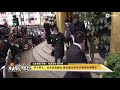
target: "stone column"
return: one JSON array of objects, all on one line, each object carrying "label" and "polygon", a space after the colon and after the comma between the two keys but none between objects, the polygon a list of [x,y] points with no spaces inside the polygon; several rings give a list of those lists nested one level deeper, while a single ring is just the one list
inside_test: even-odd
[{"label": "stone column", "polygon": [[60,32],[64,33],[65,22],[66,16],[67,18],[67,13],[65,12],[56,12],[57,25],[59,29]]},{"label": "stone column", "polygon": [[111,37],[110,48],[110,52],[113,53],[120,53],[120,12],[112,12],[112,15],[118,15],[116,16],[112,16],[111,25],[112,25],[111,30]]},{"label": "stone column", "polygon": [[56,12],[56,20],[57,26],[59,29],[59,12]]}]

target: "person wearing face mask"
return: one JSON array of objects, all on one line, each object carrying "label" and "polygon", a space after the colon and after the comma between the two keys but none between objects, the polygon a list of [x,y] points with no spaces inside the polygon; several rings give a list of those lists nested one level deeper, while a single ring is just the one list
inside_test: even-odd
[{"label": "person wearing face mask", "polygon": [[51,29],[52,24],[52,20],[49,21],[50,29]]},{"label": "person wearing face mask", "polygon": [[47,43],[50,44],[51,44],[50,33],[51,35],[50,29],[50,25],[48,21],[48,19],[46,19],[44,25],[44,27],[46,34]]},{"label": "person wearing face mask", "polygon": [[52,37],[54,33],[53,27],[54,29],[55,26],[53,20],[50,20],[50,29],[51,35],[50,33],[51,45],[52,43],[53,39],[52,41]]},{"label": "person wearing face mask", "polygon": [[51,32],[53,32],[53,28],[56,27],[56,26],[53,20],[49,21],[51,22],[50,25]]},{"label": "person wearing face mask", "polygon": [[74,29],[74,33],[78,31],[80,31],[86,34],[85,25],[83,21],[82,23],[79,19],[79,15],[74,15],[73,18]]},{"label": "person wearing face mask", "polygon": [[73,35],[73,28],[74,30],[73,25],[68,18],[65,20],[65,35],[67,47],[67,50],[71,44],[72,46],[73,41],[71,36]]},{"label": "person wearing face mask", "polygon": [[62,62],[64,55],[64,39],[65,41],[64,35],[60,32],[59,32],[57,27],[55,27],[53,28],[54,32],[53,41],[54,49],[55,63],[57,63],[57,60],[60,59],[61,59],[61,63]]},{"label": "person wearing face mask", "polygon": [[79,19],[79,15],[75,14],[77,15],[74,15],[73,19],[74,29],[74,33],[78,31],[80,31],[84,33],[85,33],[86,37],[85,42],[85,50],[88,50],[87,43],[87,30],[86,30],[84,22],[80,21]]}]

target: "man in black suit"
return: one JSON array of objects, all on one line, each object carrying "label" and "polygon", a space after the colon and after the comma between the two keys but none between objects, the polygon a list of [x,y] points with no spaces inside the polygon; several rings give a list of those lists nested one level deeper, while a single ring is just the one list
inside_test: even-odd
[{"label": "man in black suit", "polygon": [[50,26],[48,20],[49,19],[46,19],[44,25],[45,30],[46,34],[47,44],[51,44],[50,34],[51,34],[50,30]]},{"label": "man in black suit", "polygon": [[[77,15],[74,15],[73,19],[74,27],[74,33],[78,31],[84,32],[85,34],[86,35],[87,35],[87,29],[86,31],[84,22],[80,21],[79,19],[79,15],[75,14]],[[86,36],[85,42],[85,49],[88,50],[87,43],[87,38]]]},{"label": "man in black suit", "polygon": [[78,16],[77,14],[73,16],[74,29],[74,33],[78,31],[84,32],[86,35],[86,31],[84,22],[83,22],[79,20],[79,14]]},{"label": "man in black suit", "polygon": [[[69,48],[66,53],[66,63],[87,63],[87,60],[83,51],[84,50],[82,50],[84,45],[83,44],[85,40],[85,34],[83,32],[79,31],[77,31],[76,33],[75,31],[74,38],[74,42]],[[66,78],[91,78],[91,76],[89,72],[67,72],[65,76],[63,77]]]}]

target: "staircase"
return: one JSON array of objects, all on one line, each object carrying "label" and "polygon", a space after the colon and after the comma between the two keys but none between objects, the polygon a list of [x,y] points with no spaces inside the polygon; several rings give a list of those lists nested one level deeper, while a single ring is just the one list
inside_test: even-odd
[{"label": "staircase", "polygon": [[[38,62],[55,62],[55,60],[53,56],[51,56],[51,53],[53,49],[49,43],[48,45],[46,41],[43,42],[36,46],[33,50],[33,57],[35,60],[33,61]],[[67,72],[63,71],[52,71],[54,72],[51,72],[55,74],[62,78],[65,74]],[[50,72],[51,73],[50,71],[47,72]]]},{"label": "staircase", "polygon": [[35,47],[33,50],[33,55],[34,59],[38,62],[54,62],[54,58],[52,55],[51,57],[52,47],[51,48],[49,44],[48,46],[46,41],[45,41]]},{"label": "staircase", "polygon": [[[55,60],[53,56],[51,56],[51,53],[53,49],[51,46],[51,44],[47,44],[47,43],[48,42],[44,41],[38,45],[33,49],[33,54],[32,52],[33,57],[35,60],[33,61],[38,62],[55,62]],[[103,63],[103,59],[101,59],[99,54],[97,53],[95,53],[95,63],[103,64],[101,63]],[[66,72],[56,71],[53,72],[61,77],[63,77],[64,76]],[[96,75],[96,73],[92,73],[92,77],[95,78],[99,78],[99,75]],[[89,61],[89,54],[86,54],[86,57]]]}]

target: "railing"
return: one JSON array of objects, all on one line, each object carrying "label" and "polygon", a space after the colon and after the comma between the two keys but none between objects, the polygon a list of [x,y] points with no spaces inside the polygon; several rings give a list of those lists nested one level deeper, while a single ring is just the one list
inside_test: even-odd
[{"label": "railing", "polygon": [[6,62],[4,66],[2,66],[1,70],[3,70],[3,78],[6,78],[7,76],[8,69],[7,68],[9,65],[11,61],[11,51],[12,50],[8,49],[7,55],[5,59]]}]

